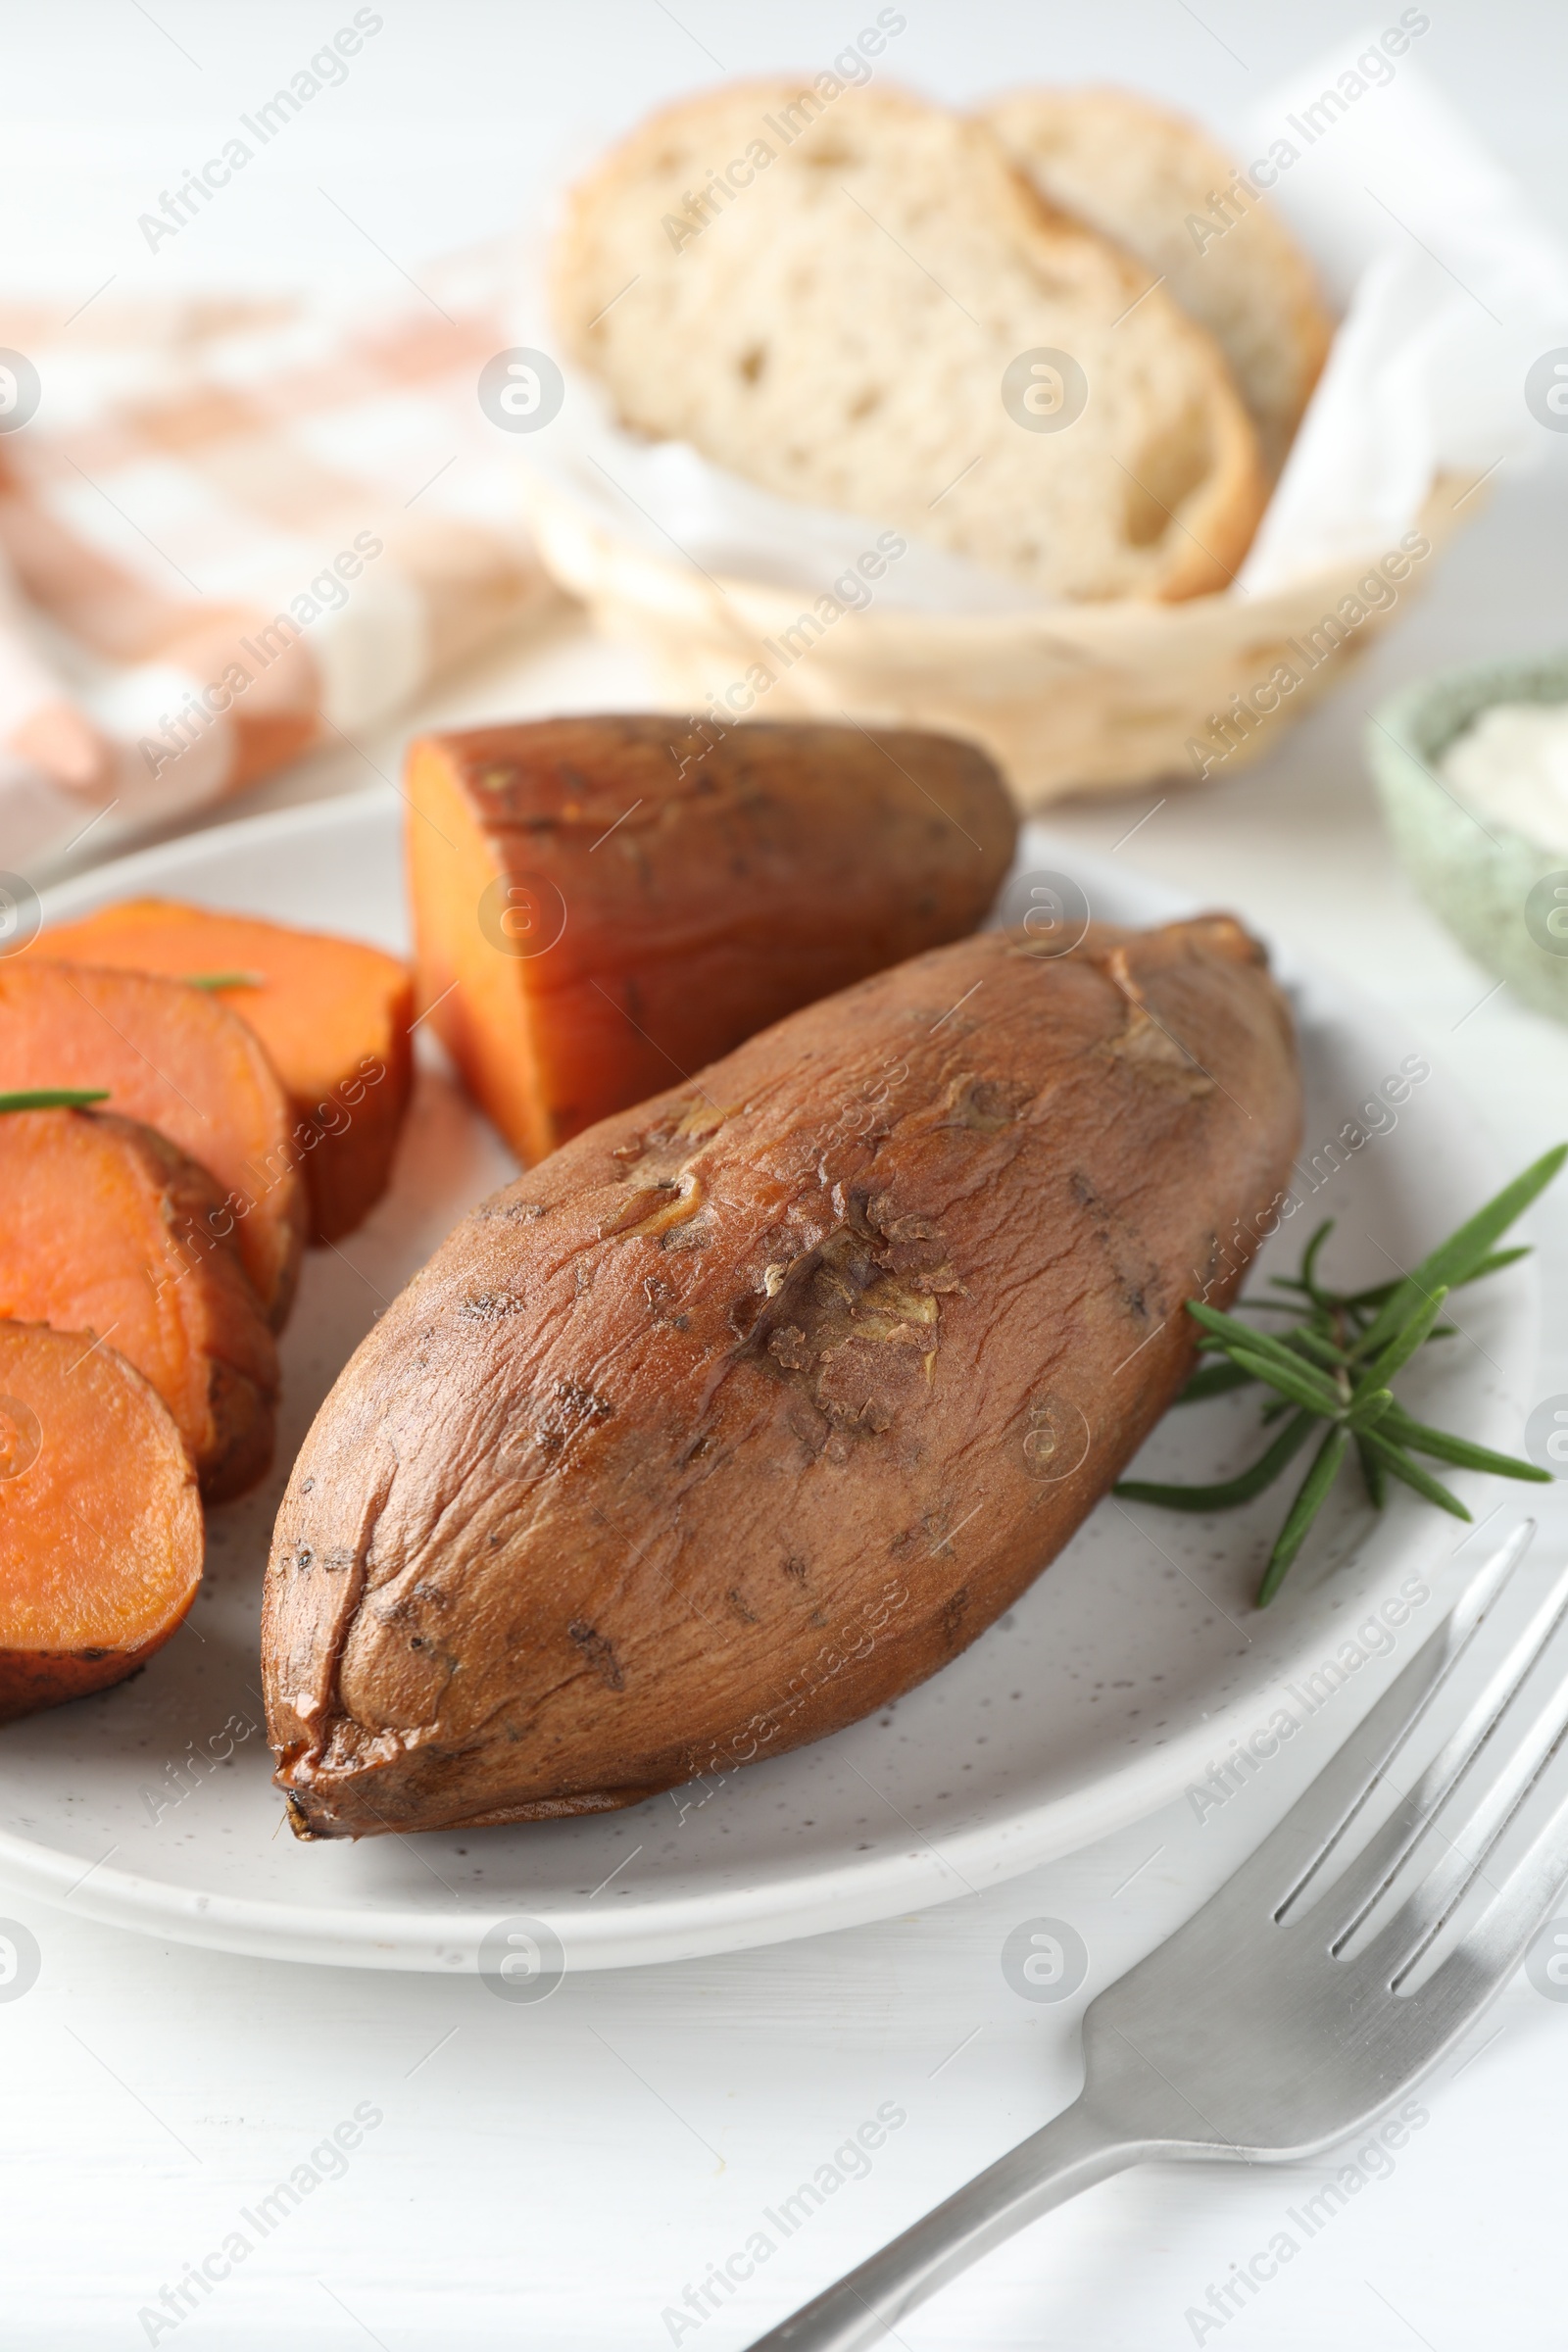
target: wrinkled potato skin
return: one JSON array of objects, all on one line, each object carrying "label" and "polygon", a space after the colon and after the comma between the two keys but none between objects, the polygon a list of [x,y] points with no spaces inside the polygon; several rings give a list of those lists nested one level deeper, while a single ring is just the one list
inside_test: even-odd
[{"label": "wrinkled potato skin", "polygon": [[[640,1102],[802,1006],[977,928],[993,904],[1014,855],[1017,819],[999,770],[974,744],[927,731],[802,721],[754,721],[719,732],[663,714],[600,714],[471,729],[417,738],[408,757],[410,893],[420,1002],[473,1095],[526,1166],[602,1119]],[[510,882],[556,938],[536,955],[498,955],[496,932],[474,916]]]},{"label": "wrinkled potato skin", "polygon": [[789,1017],[673,1092],[599,1124],[468,1216],[381,1319],[341,1375],[301,1453],[277,1521],[263,1631],[270,1728],[296,1828],[321,1837],[514,1821],[625,1805],[693,1776],[782,1751],[851,1723],[933,1673],[1005,1609],[1064,1544],[1177,1393],[1193,1360],[1188,1296],[1227,1300],[1284,1194],[1300,1120],[1290,1015],[1258,947],[1227,916],[1139,934],[1095,925],[1075,952],[1048,956],[1024,931],[985,934],[928,954]]}]

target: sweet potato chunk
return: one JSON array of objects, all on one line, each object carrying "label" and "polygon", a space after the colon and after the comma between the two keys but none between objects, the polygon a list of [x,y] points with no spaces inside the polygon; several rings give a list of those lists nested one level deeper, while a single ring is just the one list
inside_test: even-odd
[{"label": "sweet potato chunk", "polygon": [[109,1107],[158,1130],[212,1175],[223,1197],[211,1230],[220,1238],[231,1233],[271,1329],[281,1329],[295,1291],[308,1212],[291,1133],[287,1099],[262,1047],[249,1029],[208,994],[173,980],[50,961],[30,954],[0,962],[0,1092],[55,1087],[109,1090]]},{"label": "sweet potato chunk", "polygon": [[988,933],[917,958],[784,1020],[678,1089],[597,1126],[474,1210],[378,1322],[338,1380],[301,1452],[277,1521],[263,1622],[269,1723],[297,1826],[318,1836],[472,1825],[612,1807],[838,1729],[917,1684],[975,1638],[1053,1558],[1186,1380],[1194,1349],[1188,1296],[1228,1299],[1282,1196],[1300,1121],[1289,1011],[1257,947],[1230,917],[1209,916],[1142,935],[1097,926],[1067,955],[1022,931]]},{"label": "sweet potato chunk", "polygon": [[174,1417],[208,1499],[226,1499],[255,1484],[270,1465],[278,1376],[276,1348],[232,1241],[217,1237],[222,1199],[210,1175],[155,1130],[114,1114],[54,1108],[0,1115],[0,1317],[92,1335],[112,1344],[151,1384]]},{"label": "sweet potato chunk", "polygon": [[811,724],[752,724],[720,734],[658,715],[569,718],[427,736],[410,747],[408,842],[419,998],[476,1098],[520,1158],[530,1164],[596,1120],[665,1088],[796,1007],[976,926],[989,908],[1013,853],[1016,819],[997,770],[977,748],[930,733]]},{"label": "sweet potato chunk", "polygon": [[42,933],[35,952],[52,959],[204,981],[232,974],[235,985],[210,988],[260,1039],[287,1094],[310,1202],[313,1241],[339,1240],[361,1222],[386,1186],[412,1085],[412,981],[406,964],[365,944],[171,901],[143,898],[113,905]]},{"label": "sweet potato chunk", "polygon": [[194,1474],[175,1422],[147,1381],[114,1348],[95,1345],[91,1334],[63,1334],[40,1325],[0,1322],[0,1722],[110,1686],[132,1672],[176,1630],[195,1595],[203,1565],[203,1524]]}]

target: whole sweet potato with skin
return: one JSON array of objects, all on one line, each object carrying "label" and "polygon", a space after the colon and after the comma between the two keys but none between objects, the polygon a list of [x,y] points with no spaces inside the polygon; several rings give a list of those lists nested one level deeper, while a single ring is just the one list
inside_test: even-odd
[{"label": "whole sweet potato with skin", "polygon": [[923,950],[972,932],[989,909],[1012,857],[1017,821],[998,771],[978,748],[930,732],[803,723],[717,726],[660,715],[601,715],[483,728],[417,739],[408,754],[408,844],[419,998],[473,1094],[520,1158],[530,1164],[598,1119],[662,1091],[793,1009]]},{"label": "whole sweet potato with skin", "polygon": [[297,1827],[316,1836],[456,1827],[607,1808],[834,1731],[920,1682],[976,1637],[1054,1557],[1180,1389],[1193,1359],[1189,1296],[1228,1299],[1283,1193],[1300,1120],[1289,1011],[1254,942],[1228,916],[1209,916],[1142,935],[1095,926],[1074,952],[1053,956],[1023,931],[986,934],[920,957],[796,1013],[681,1088],[598,1126],[473,1211],[381,1318],[341,1376],[301,1451],[277,1523],[263,1627],[270,1728]]}]

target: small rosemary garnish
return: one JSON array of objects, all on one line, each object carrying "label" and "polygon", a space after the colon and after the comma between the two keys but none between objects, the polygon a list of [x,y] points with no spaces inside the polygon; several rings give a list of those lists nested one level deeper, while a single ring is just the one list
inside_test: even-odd
[{"label": "small rosemary garnish", "polygon": [[84,1089],[44,1088],[0,1094],[0,1113],[63,1107],[79,1108],[108,1100],[110,1090]]},{"label": "small rosemary garnish", "polygon": [[1193,1401],[1256,1383],[1274,1392],[1261,1420],[1283,1426],[1250,1468],[1227,1482],[1200,1487],[1132,1480],[1115,1485],[1116,1495],[1190,1512],[1219,1511],[1249,1501],[1274,1482],[1312,1436],[1322,1431],[1310,1465],[1275,1541],[1255,1601],[1260,1608],[1274,1598],[1348,1453],[1354,1448],[1368,1500],[1381,1510],[1390,1475],[1455,1517],[1470,1520],[1468,1508],[1414,1456],[1544,1484],[1551,1473],[1416,1421],[1396,1399],[1389,1384],[1428,1341],[1453,1335],[1439,1319],[1449,1293],[1530,1253],[1524,1248],[1494,1249],[1499,1237],[1555,1177],[1568,1155],[1565,1144],[1534,1162],[1404,1278],[1348,1294],[1330,1289],[1318,1278],[1318,1260],[1335,1221],[1321,1224],[1306,1246],[1298,1276],[1270,1278],[1291,1298],[1250,1298],[1237,1303],[1293,1317],[1288,1329],[1264,1331],[1194,1298],[1186,1308],[1202,1328],[1198,1348],[1223,1359],[1195,1373],[1176,1403]]}]

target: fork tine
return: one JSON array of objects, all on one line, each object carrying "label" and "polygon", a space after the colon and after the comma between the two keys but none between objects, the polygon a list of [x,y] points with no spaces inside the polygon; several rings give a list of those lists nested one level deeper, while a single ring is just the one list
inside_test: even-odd
[{"label": "fork tine", "polygon": [[[1336,1958],[1384,1894],[1433,1820],[1490,1743],[1504,1713],[1568,1612],[1568,1565],[1564,1564],[1450,1736],[1347,1873],[1304,1915],[1294,1909],[1287,1924],[1312,1929],[1325,1923],[1331,1911],[1341,1918],[1328,1948]],[[1396,1787],[1391,1759],[1383,1766],[1380,1777]],[[1477,1813],[1474,1826],[1484,1829],[1484,1815]]]},{"label": "fork tine", "polygon": [[1460,2021],[1478,2012],[1491,1992],[1501,1987],[1519,1966],[1568,1877],[1568,1790],[1560,1791],[1543,1829],[1499,1888],[1424,1984],[1411,1997],[1411,2005]]},{"label": "fork tine", "polygon": [[1446,1924],[1478,1877],[1485,1878],[1485,1865],[1505,1830],[1521,1812],[1568,1739],[1568,1683],[1554,1691],[1551,1704],[1535,1720],[1501,1775],[1463,1828],[1474,1833],[1472,1854],[1452,1840],[1362,1957],[1369,1972],[1388,1969],[1391,1988],[1396,1991]]},{"label": "fork tine", "polygon": [[1302,1897],[1436,1699],[1487,1613],[1524,1554],[1535,1532],[1534,1521],[1523,1520],[1466,1584],[1453,1607],[1389,1688],[1361,1725],[1232,1881],[1238,1896],[1266,1888],[1271,1916],[1280,1921]]}]

